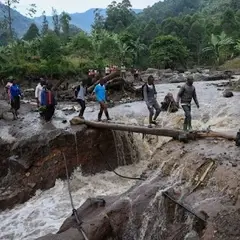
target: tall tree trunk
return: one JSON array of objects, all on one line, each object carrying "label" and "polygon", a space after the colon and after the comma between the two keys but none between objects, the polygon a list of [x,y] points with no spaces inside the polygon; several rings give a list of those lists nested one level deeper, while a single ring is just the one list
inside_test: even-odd
[{"label": "tall tree trunk", "polygon": [[9,35],[11,42],[13,40],[13,36],[12,25],[11,10],[11,4],[9,0],[8,0],[7,4],[8,14],[8,21]]}]

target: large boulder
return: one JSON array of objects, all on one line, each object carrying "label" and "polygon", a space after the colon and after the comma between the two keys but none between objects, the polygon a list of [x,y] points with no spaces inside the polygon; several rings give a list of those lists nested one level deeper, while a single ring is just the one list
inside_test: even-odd
[{"label": "large boulder", "polygon": [[208,76],[209,75],[200,73],[197,73],[193,74],[194,81],[207,81],[208,80]]},{"label": "large boulder", "polygon": [[11,109],[10,104],[7,103],[7,101],[1,100],[0,101],[0,121],[1,119],[8,120],[13,120],[13,115],[11,111],[9,110]]},{"label": "large boulder", "polygon": [[223,97],[228,98],[230,98],[234,96],[233,92],[229,90],[225,90],[223,93]]},{"label": "large boulder", "polygon": [[169,78],[169,83],[181,83],[186,81],[186,78],[184,74],[174,74],[173,76]]},{"label": "large boulder", "polygon": [[226,72],[216,71],[218,72],[214,72],[210,74],[209,75],[207,79],[207,81],[210,81],[223,80],[231,79],[231,72],[227,71]]},{"label": "large boulder", "polygon": [[145,82],[146,82],[149,76],[151,75],[156,79],[154,80],[159,80],[159,79],[161,75],[161,70],[152,68],[148,68],[146,71],[141,73],[141,79]]}]

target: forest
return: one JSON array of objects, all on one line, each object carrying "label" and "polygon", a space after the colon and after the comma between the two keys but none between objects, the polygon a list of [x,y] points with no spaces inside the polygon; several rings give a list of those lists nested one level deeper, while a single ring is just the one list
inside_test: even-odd
[{"label": "forest", "polygon": [[[20,0],[7,0],[5,6],[4,18],[0,19],[0,78],[6,78],[12,76],[22,79],[28,76],[36,77],[45,76],[59,79],[85,75],[89,69],[102,69],[107,65],[118,65],[125,64],[127,68],[135,67],[143,70],[149,67],[158,68],[184,69],[199,66],[209,66],[217,68],[228,60],[237,58],[240,53],[240,0],[167,0],[159,2],[137,14],[133,11],[130,0],[123,0],[118,3],[114,1],[108,5],[106,17],[103,17],[98,9],[95,10],[95,20],[90,33],[86,33],[71,24],[71,17],[66,12],[58,13],[54,8],[52,14],[52,24],[55,28],[51,29],[44,13],[41,28],[38,28],[36,24],[32,24],[22,38],[17,38],[12,27],[13,16],[8,13]],[[30,13],[34,14],[36,5],[29,9]]]}]

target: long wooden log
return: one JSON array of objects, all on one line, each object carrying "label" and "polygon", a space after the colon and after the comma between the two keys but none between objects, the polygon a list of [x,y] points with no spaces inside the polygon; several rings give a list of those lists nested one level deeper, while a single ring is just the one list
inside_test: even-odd
[{"label": "long wooden log", "polygon": [[107,129],[119,131],[123,131],[139,133],[148,134],[150,135],[163,136],[175,138],[179,138],[178,137],[182,132],[182,131],[170,129],[155,128],[151,128],[140,126],[127,125],[121,124],[107,123],[90,121],[82,119],[78,118],[80,117],[74,117],[70,122],[72,125],[85,124],[90,127],[95,128]]},{"label": "long wooden log", "polygon": [[54,91],[58,90],[58,89],[62,83],[67,79],[64,78],[62,79],[61,79],[57,82],[53,88]]},{"label": "long wooden log", "polygon": [[219,132],[212,131],[206,132],[199,132],[201,131],[197,132],[196,133],[197,138],[221,138],[226,139],[231,141],[235,141],[236,139],[236,135],[230,134],[231,133]]},{"label": "long wooden log", "polygon": [[[120,76],[120,71],[115,71],[117,72],[114,72],[104,77],[103,78],[105,82],[107,82],[112,79],[117,77]],[[101,81],[99,79],[98,81],[93,84],[93,85],[88,88],[88,92],[89,92],[91,93],[94,89],[96,85]]]},{"label": "long wooden log", "polygon": [[231,141],[235,141],[236,140],[236,136],[228,133],[217,132],[213,131],[207,132],[200,131],[190,132],[186,132],[179,130],[171,129],[155,128],[151,128],[143,126],[137,126],[121,124],[109,123],[97,122],[85,120],[78,117],[75,117],[69,122],[73,125],[85,124],[90,127],[95,128],[114,130],[119,131],[123,131],[139,133],[151,135],[170,137],[176,139],[180,139],[180,135],[183,138],[191,140],[195,139],[206,138],[221,138],[226,139]]}]

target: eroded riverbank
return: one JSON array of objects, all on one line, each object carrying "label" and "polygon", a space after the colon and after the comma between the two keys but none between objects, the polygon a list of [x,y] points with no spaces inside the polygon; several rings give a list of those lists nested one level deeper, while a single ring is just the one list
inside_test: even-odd
[{"label": "eroded riverbank", "polygon": [[[141,136],[135,136],[139,142],[138,146],[141,151],[140,163],[134,165],[122,167],[116,170],[123,174],[133,176],[139,176],[143,172],[147,173],[148,179],[142,184],[146,187],[149,182],[156,182],[161,180],[161,174],[164,173],[163,165],[169,166],[166,168],[171,170],[159,187],[157,184],[155,191],[167,188],[173,186],[180,181],[181,188],[188,189],[186,183],[190,182],[197,169],[205,160],[205,158],[215,159],[222,158],[226,155],[226,159],[221,161],[216,165],[223,166],[222,170],[229,181],[220,185],[222,187],[233,186],[236,191],[234,183],[237,179],[230,177],[233,176],[239,179],[239,176],[235,172],[238,168],[238,162],[230,163],[234,158],[239,161],[236,157],[240,150],[234,146],[234,143],[201,141],[201,143],[192,143],[185,145],[187,153],[192,152],[188,157],[183,157],[173,154],[180,154],[184,149],[182,144],[174,142],[168,144],[161,148],[162,142],[170,139],[150,137],[145,139],[143,148]],[[66,217],[70,215],[71,211],[66,188],[66,183],[59,180],[55,187],[43,192],[39,192],[30,200],[24,204],[18,206],[11,210],[7,210],[1,213],[1,234],[4,234],[1,239],[32,239],[52,232],[56,232]],[[207,128],[210,124],[213,130],[237,131],[239,127],[239,121],[240,111],[238,107],[239,97],[238,93],[231,99],[222,98],[222,91],[218,91],[217,88],[209,83],[195,83],[201,107],[200,112],[193,106],[193,127],[197,129]],[[92,197],[100,195],[114,195],[123,194],[124,199],[127,195],[124,192],[136,183],[119,178],[111,172],[101,173],[91,177],[83,177],[79,171],[76,171],[71,182],[73,186],[74,201],[77,207],[81,205],[88,197]],[[68,129],[70,125],[62,123],[62,118],[69,119],[75,114],[66,115],[59,110],[56,114],[57,118],[54,119],[52,125],[43,125],[37,117],[37,113],[32,112],[25,115],[25,119],[20,123],[25,125],[18,131],[18,124],[14,124],[5,125],[6,140],[8,140],[9,135],[13,138],[23,139],[32,134],[37,134],[45,131],[49,131],[49,127],[58,128],[60,124],[63,128]],[[143,102],[137,102],[133,103],[121,105],[109,110],[111,114],[116,122],[127,122],[133,124],[147,124],[147,110]],[[183,120],[183,113],[180,111],[175,114],[161,113],[160,125],[169,127],[180,128]],[[158,97],[160,101],[170,91],[176,94],[178,90],[178,84],[157,85]],[[98,106],[94,106],[87,109],[86,118],[95,120]],[[142,229],[142,235],[147,237],[142,239],[155,239],[150,233],[143,233],[147,226],[142,226],[143,222],[139,220],[138,224]],[[209,191],[204,194],[199,190],[200,197],[201,201],[214,198]],[[197,199],[186,202],[194,208],[198,198],[196,195],[190,195]],[[202,190],[209,186],[216,186],[220,183],[218,179],[212,185],[208,183],[206,187],[204,184]],[[179,172],[189,172],[188,178],[182,176]],[[217,187],[215,192],[221,192],[221,188]],[[225,209],[228,205],[227,201],[223,204]],[[144,191],[135,189],[142,195]],[[46,217],[44,219],[41,212],[45,213]],[[154,214],[148,219],[155,219]],[[177,179],[172,178],[177,173]],[[10,133],[17,132],[15,136]],[[214,201],[209,200],[213,206]],[[169,152],[165,152],[169,149],[173,150]],[[163,162],[169,161],[168,165]],[[225,162],[229,164],[225,167]],[[54,210],[49,212],[49,208]],[[151,229],[149,225],[146,229]],[[187,168],[183,171],[186,164]],[[147,203],[144,207],[148,208]],[[78,181],[74,182],[77,177]],[[156,201],[156,205],[160,204]],[[14,222],[13,226],[10,222]],[[23,224],[26,223],[27,227]]]}]

